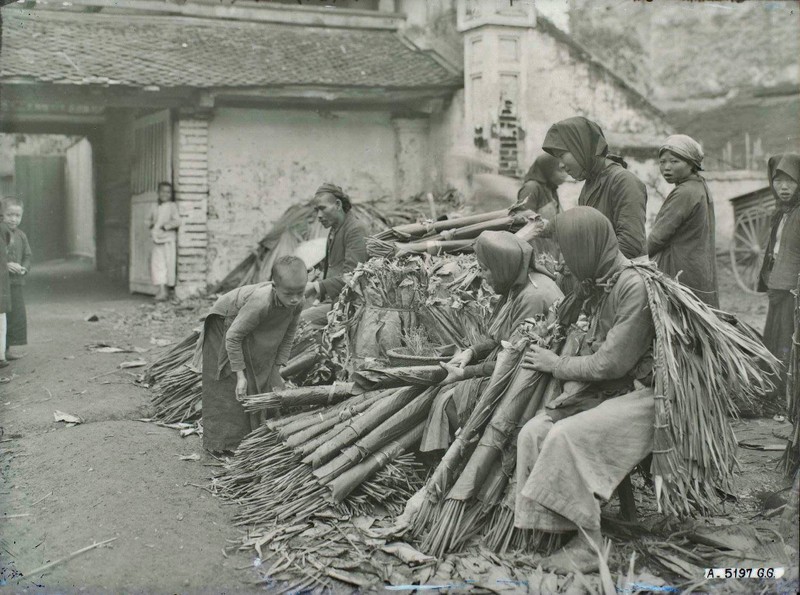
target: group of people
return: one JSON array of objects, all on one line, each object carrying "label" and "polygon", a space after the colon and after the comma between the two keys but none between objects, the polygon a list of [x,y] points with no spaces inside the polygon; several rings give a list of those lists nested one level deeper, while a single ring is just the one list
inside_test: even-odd
[{"label": "group of people", "polygon": [[23,203],[18,198],[8,197],[0,200],[0,368],[6,368],[13,361],[24,357],[25,353],[14,349],[27,344],[27,318],[24,295],[25,280],[30,268],[32,254],[26,234],[18,227],[22,219],[24,211]]},{"label": "group of people", "polygon": [[[525,242],[509,232],[483,232],[473,245],[484,278],[501,297],[490,328],[491,340],[458,353],[447,365],[446,383],[490,374],[502,343],[524,319],[544,314],[557,302],[564,304],[562,322],[571,323],[583,312],[591,323],[577,355],[560,355],[539,347],[529,348],[522,365],[562,380],[562,392],[522,428],[518,437],[515,524],[520,528],[557,533],[578,532],[566,546],[542,562],[548,568],[565,571],[593,569],[598,561],[591,544],[600,544],[600,500],[608,500],[622,479],[653,450],[653,352],[655,329],[644,280],[631,263],[649,258],[713,309],[719,306],[715,245],[714,204],[702,175],[703,151],[698,143],[684,134],[667,137],[659,151],[659,166],[664,179],[675,186],[657,215],[649,235],[645,234],[646,188],[619,157],[612,155],[600,126],[584,117],[573,117],[554,124],[544,138],[544,154],[533,163],[518,197],[548,219],[546,244]],[[240,397],[281,387],[281,367],[286,364],[296,328],[301,320],[321,326],[344,284],[344,276],[367,258],[365,243],[367,231],[352,212],[349,198],[338,186],[323,183],[314,197],[314,207],[321,224],[330,229],[322,279],[309,283],[305,266],[298,257],[282,257],[275,262],[270,283],[241,287],[221,297],[208,315],[195,360],[203,375],[204,446],[211,451],[231,451],[260,421],[245,414]],[[778,203],[761,278],[770,299],[764,343],[786,364],[791,347],[792,295],[800,270],[800,156],[789,154],[769,161],[769,181]],[[420,450],[435,451],[445,448],[466,406],[451,400],[434,403]],[[556,192],[566,173],[583,184],[578,207],[563,211]],[[555,250],[562,265],[557,276],[537,265],[537,249]],[[320,304],[305,308],[315,298]]]}]

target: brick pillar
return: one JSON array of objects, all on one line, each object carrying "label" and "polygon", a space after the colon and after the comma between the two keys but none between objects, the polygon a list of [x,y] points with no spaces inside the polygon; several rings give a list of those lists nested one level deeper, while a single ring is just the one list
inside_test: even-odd
[{"label": "brick pillar", "polygon": [[428,137],[428,118],[394,118],[392,122],[395,130],[395,195],[399,200],[417,194],[429,188]]},{"label": "brick pillar", "polygon": [[178,235],[177,278],[176,295],[182,299],[205,290],[207,283],[207,258],[208,236],[207,232],[208,180],[208,119],[184,118],[175,123],[177,153],[174,160],[174,178],[176,182],[176,195],[182,222]]}]

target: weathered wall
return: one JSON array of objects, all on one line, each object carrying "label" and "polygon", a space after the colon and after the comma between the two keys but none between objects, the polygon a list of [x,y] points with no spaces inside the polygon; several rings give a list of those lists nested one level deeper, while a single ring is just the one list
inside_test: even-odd
[{"label": "weathered wall", "polygon": [[292,110],[256,110],[225,108],[217,110],[209,124],[208,147],[209,196],[208,201],[208,283],[217,282],[243,259],[290,205],[309,199],[320,184],[327,181],[340,185],[355,199],[395,195],[395,132],[388,112],[319,112]]}]

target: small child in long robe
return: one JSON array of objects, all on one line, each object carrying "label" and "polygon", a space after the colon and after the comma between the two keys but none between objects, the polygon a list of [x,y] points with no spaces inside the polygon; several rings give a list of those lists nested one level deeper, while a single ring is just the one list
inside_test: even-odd
[{"label": "small child in long robe", "polygon": [[307,277],[305,265],[301,259],[293,256],[286,256],[278,259],[273,267],[271,282],[240,287],[225,294],[216,301],[205,321],[203,333],[198,344],[195,362],[202,354],[202,406],[204,447],[211,452],[233,451],[245,436],[259,425],[261,419],[245,412],[241,402],[243,396],[268,392],[284,386],[279,369],[287,363],[303,306]]}]

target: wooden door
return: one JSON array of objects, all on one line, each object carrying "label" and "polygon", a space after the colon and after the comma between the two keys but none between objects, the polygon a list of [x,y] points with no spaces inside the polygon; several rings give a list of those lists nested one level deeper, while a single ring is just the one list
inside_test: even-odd
[{"label": "wooden door", "polygon": [[16,155],[15,160],[15,175],[16,195],[24,202],[24,215],[20,227],[27,235],[33,255],[34,262],[65,258],[67,254],[65,218],[66,205],[64,172],[65,166],[64,157],[59,155],[29,156]]},{"label": "wooden door", "polygon": [[152,243],[147,221],[149,214],[156,204],[158,183],[162,181],[172,182],[172,167],[171,126],[169,110],[145,116],[137,120],[134,127],[134,143],[131,186],[132,191],[130,227],[130,252],[129,283],[130,291],[154,295],[158,289],[151,283],[150,272],[150,256]]}]

